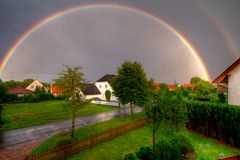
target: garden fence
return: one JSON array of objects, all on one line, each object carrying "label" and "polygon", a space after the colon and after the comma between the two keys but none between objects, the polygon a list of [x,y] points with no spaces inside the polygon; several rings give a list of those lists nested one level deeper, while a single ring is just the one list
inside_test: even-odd
[{"label": "garden fence", "polygon": [[61,159],[65,159],[69,156],[75,153],[91,148],[96,145],[112,139],[116,137],[124,134],[135,129],[142,127],[150,123],[150,122],[144,119],[140,120],[138,120],[121,126],[116,128],[110,129],[104,132],[89,136],[90,137],[85,138],[73,143],[59,146],[47,151],[31,156],[29,156],[29,155],[25,157],[25,160],[42,160]]}]

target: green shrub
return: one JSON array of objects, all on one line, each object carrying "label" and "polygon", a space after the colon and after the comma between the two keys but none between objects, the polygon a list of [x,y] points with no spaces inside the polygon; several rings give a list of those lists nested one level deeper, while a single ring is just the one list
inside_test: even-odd
[{"label": "green shrub", "polygon": [[38,93],[40,94],[36,94],[36,96],[39,96],[40,100],[41,101],[50,100],[54,100],[55,98],[53,94],[47,93]]},{"label": "green shrub", "polygon": [[110,101],[111,99],[111,92],[108,90],[106,90],[105,93],[105,97],[107,101]]},{"label": "green shrub", "polygon": [[152,148],[148,147],[141,147],[139,151],[137,152],[136,153],[137,157],[141,160],[152,160]]},{"label": "green shrub", "polygon": [[64,95],[57,95],[56,98],[58,100],[66,100],[66,96]]},{"label": "green shrub", "polygon": [[187,101],[186,104],[188,109],[188,113],[189,123],[188,125],[191,129],[196,130],[208,136],[211,136],[222,140],[235,146],[240,146],[240,122],[239,124],[240,118],[240,107],[235,105],[230,105],[223,103],[198,102],[194,101]]},{"label": "green shrub", "polygon": [[189,140],[186,136],[182,135],[177,135],[173,138],[175,138],[178,146],[179,146],[181,153],[187,154],[186,153],[194,152],[194,147],[191,142],[190,139]]},{"label": "green shrub", "polygon": [[172,138],[171,139],[169,138],[165,138],[167,139],[163,139],[156,144],[156,157],[157,159],[166,160],[181,160],[181,152],[177,142],[176,139]]},{"label": "green shrub", "polygon": [[18,100],[17,94],[6,94],[5,97],[5,101],[8,102],[14,102]]},{"label": "green shrub", "polygon": [[40,100],[40,96],[38,95],[28,94],[30,95],[24,95],[23,100],[25,102],[31,102],[29,103],[39,102]]},{"label": "green shrub", "polygon": [[70,144],[74,142],[74,139],[73,139],[69,137],[63,137],[65,138],[61,138],[57,143],[56,146],[58,146]]},{"label": "green shrub", "polygon": [[138,160],[138,159],[135,154],[136,153],[129,153],[124,156],[124,160]]}]

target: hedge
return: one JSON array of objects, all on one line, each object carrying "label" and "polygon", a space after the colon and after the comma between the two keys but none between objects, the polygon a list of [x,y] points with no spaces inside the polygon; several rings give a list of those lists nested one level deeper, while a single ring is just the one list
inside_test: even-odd
[{"label": "hedge", "polygon": [[187,127],[193,130],[195,130],[206,135],[207,136],[213,137],[224,141],[225,143],[229,143],[239,148],[240,144],[240,106],[239,106],[217,103],[204,102],[188,101],[189,102],[185,102],[187,106],[188,110],[188,117],[189,121]]}]

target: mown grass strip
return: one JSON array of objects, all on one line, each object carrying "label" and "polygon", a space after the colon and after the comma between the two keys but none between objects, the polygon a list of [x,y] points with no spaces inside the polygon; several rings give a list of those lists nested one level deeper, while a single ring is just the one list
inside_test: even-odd
[{"label": "mown grass strip", "polygon": [[[5,104],[3,105],[3,109],[2,116],[4,124],[2,125],[0,129],[1,131],[6,130],[26,127],[54,122],[69,119],[71,119],[71,115],[70,111],[66,105],[65,106],[65,101],[60,101],[54,100],[56,101],[44,101],[36,103],[25,103],[9,104]],[[106,112],[118,109],[118,107],[109,106],[92,104],[89,104],[84,107],[80,109],[76,112],[78,117],[83,116],[100,113],[102,112]]]}]

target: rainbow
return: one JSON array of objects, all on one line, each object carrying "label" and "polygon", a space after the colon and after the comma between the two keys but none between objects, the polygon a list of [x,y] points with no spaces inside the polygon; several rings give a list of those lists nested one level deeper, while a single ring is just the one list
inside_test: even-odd
[{"label": "rainbow", "polygon": [[228,49],[232,55],[232,57],[236,59],[239,58],[239,54],[238,54],[239,52],[236,44],[230,36],[226,31],[226,29],[222,26],[220,21],[207,7],[203,2],[199,1],[192,1],[197,4],[195,5],[198,6],[206,15],[213,23],[216,29],[223,38],[224,41],[228,48]]},{"label": "rainbow", "polygon": [[100,3],[102,4],[95,4],[83,5],[77,6],[60,11],[56,13],[45,18],[36,24],[34,25],[19,38],[8,51],[0,64],[0,74],[1,76],[3,70],[7,63],[10,58],[22,43],[34,32],[49,22],[64,15],[80,10],[87,9],[92,9],[97,7],[100,8],[109,8],[123,9],[141,14],[154,20],[159,23],[163,25],[178,37],[185,46],[187,47],[197,63],[199,68],[200,68],[205,80],[211,81],[208,71],[204,63],[201,58],[197,52],[191,44],[179,31],[163,20],[158,17],[148,13],[139,9],[137,9],[126,6],[114,4],[106,4]]}]

